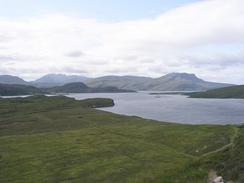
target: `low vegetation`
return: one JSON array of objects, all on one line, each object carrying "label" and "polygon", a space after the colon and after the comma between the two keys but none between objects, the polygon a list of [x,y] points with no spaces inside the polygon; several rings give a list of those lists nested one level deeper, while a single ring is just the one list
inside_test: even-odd
[{"label": "low vegetation", "polygon": [[92,108],[97,107],[105,107],[114,105],[111,99],[90,99],[81,101],[59,96],[55,97],[33,96],[33,97],[13,99],[0,99],[0,182],[79,182],[130,183],[156,182],[173,183],[181,182],[194,183],[206,183],[209,169],[214,169],[228,180],[243,180],[243,155],[244,147],[243,143],[244,133],[243,128],[235,126],[187,125],[173,124],[114,114]]}]

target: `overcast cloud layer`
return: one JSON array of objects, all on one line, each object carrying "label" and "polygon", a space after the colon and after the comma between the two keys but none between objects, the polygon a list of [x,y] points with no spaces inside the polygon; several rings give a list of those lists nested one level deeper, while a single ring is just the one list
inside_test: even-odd
[{"label": "overcast cloud layer", "polygon": [[195,73],[204,79],[221,82],[244,83],[244,0],[209,0],[191,4],[166,12],[153,19],[143,19],[134,21],[114,22],[103,22],[92,19],[84,19],[76,17],[65,16],[61,14],[49,15],[44,15],[41,17],[29,17],[14,19],[0,17],[0,74],[10,74],[17,75],[29,80],[34,79],[48,73],[58,73],[75,74],[95,77],[105,75],[139,75],[157,77],[161,76],[170,72],[186,72]]}]

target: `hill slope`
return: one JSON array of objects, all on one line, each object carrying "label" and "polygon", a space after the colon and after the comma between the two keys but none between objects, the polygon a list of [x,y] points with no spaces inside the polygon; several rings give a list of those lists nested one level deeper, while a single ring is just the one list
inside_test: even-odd
[{"label": "hill slope", "polygon": [[33,85],[39,87],[48,87],[61,86],[68,83],[81,82],[83,82],[87,80],[89,78],[82,76],[73,75],[55,74],[48,74],[36,80],[31,82],[32,84]]},{"label": "hill slope", "polygon": [[199,91],[223,87],[230,86],[230,84],[216,83],[212,82],[208,82],[200,79],[193,74],[183,73],[171,73],[159,78],[154,78],[156,79],[145,77],[123,76],[107,76],[99,78],[91,79],[84,82],[89,86],[94,87],[101,87],[112,86],[117,87],[121,89],[138,90],[165,91]]},{"label": "hill slope", "polygon": [[47,93],[45,94],[52,93],[52,94],[59,93],[117,93],[132,92],[134,91],[126,90],[119,89],[115,87],[91,88],[82,83],[78,82],[80,83],[70,83],[63,86],[59,86],[50,88],[37,88],[33,86],[24,85],[6,84],[0,84],[0,96],[10,96],[25,95],[29,95],[42,94]]},{"label": "hill slope", "polygon": [[9,84],[0,84],[0,96],[9,96],[26,95],[41,94],[45,93],[40,89],[36,88],[32,86],[23,85]]},{"label": "hill slope", "polygon": [[240,85],[238,86],[234,86],[222,88],[211,90],[209,90],[205,92],[198,92],[189,94],[190,97],[195,98],[244,98],[244,85]]},{"label": "hill slope", "polygon": [[29,85],[29,83],[20,78],[16,76],[6,75],[0,75],[0,84],[14,84],[25,85]]},{"label": "hill slope", "polygon": [[96,78],[85,81],[84,83],[91,87],[107,87],[111,86],[116,87],[121,89],[138,90],[146,90],[147,87],[148,89],[148,83],[152,82],[154,80],[151,78],[147,77],[129,76],[103,76],[105,77]]},{"label": "hill slope", "polygon": [[66,84],[62,86],[59,86],[51,88],[46,88],[45,91],[53,93],[112,93],[133,92],[128,90],[119,89],[115,87],[107,87],[93,88],[89,87],[83,83],[79,82],[75,83],[72,83]]},{"label": "hill slope", "polygon": [[[108,183],[120,182],[125,183],[129,182],[138,183],[144,182],[167,183],[185,182],[190,183],[206,183],[209,170],[213,168],[227,180],[232,180],[242,182],[243,178],[242,168],[243,156],[243,138],[244,131],[232,126],[186,125],[172,124],[147,120],[141,118],[118,115],[89,108],[94,102],[103,105],[103,100],[112,105],[111,101],[96,99],[89,101],[78,101],[65,97],[48,97],[40,96],[21,99],[3,99],[0,104],[0,170],[0,182],[82,182],[91,183],[95,182]],[[218,150],[228,146],[223,152]]]}]

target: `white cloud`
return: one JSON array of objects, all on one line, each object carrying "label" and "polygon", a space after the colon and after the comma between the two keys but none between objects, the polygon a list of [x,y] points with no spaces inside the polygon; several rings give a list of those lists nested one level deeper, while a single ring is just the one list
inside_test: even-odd
[{"label": "white cloud", "polygon": [[[116,22],[103,22],[92,19],[85,19],[60,15],[46,15],[41,17],[21,18],[18,19],[0,18],[0,48],[5,48],[0,50],[0,72],[19,75],[28,79],[32,79],[47,73],[57,73],[82,74],[90,76],[97,76],[109,74],[126,74],[152,76],[160,76],[169,72],[192,72],[197,74],[205,79],[211,79],[219,81],[243,83],[244,77],[242,73],[244,68],[244,49],[241,48],[244,43],[244,0],[206,0],[184,6],[167,12],[153,19],[145,19],[132,21]],[[227,51],[224,47],[232,45],[232,49]],[[210,46],[211,50],[205,48]],[[228,76],[232,73],[232,77]]]}]

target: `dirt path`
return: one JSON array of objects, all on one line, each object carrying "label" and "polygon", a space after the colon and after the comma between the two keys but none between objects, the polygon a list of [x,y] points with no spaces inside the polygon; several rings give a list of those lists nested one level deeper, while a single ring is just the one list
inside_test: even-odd
[{"label": "dirt path", "polygon": [[210,170],[208,174],[208,183],[212,183],[218,176],[217,177],[217,172],[214,170]]},{"label": "dirt path", "polygon": [[201,156],[201,157],[205,157],[210,155],[213,154],[220,152],[232,146],[235,140],[238,136],[239,132],[239,128],[235,127],[234,128],[234,133],[230,140],[230,143],[220,148],[213,151],[211,151],[202,155]]}]

